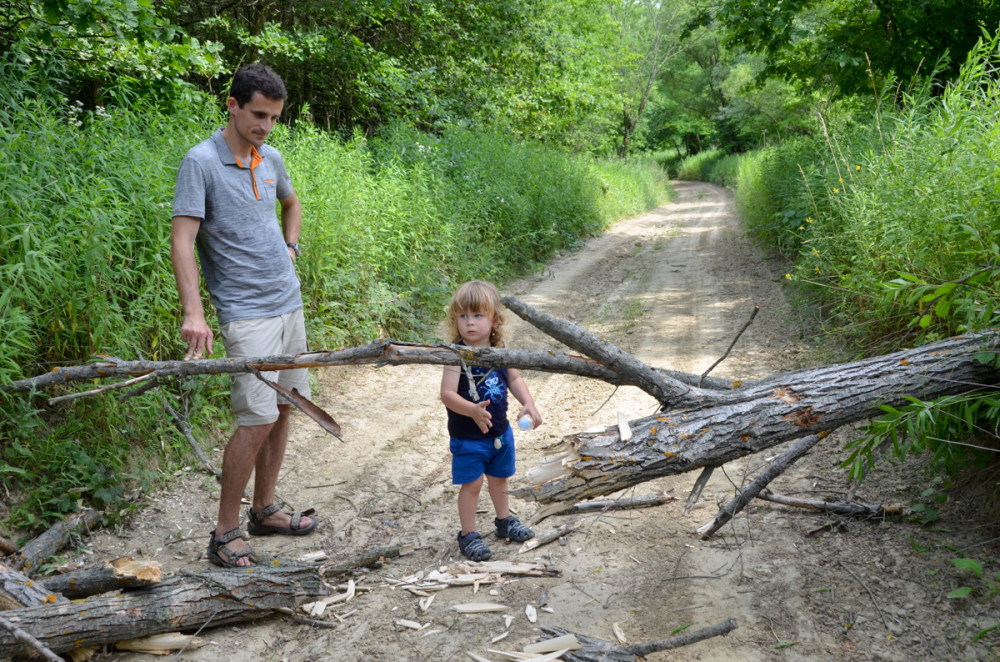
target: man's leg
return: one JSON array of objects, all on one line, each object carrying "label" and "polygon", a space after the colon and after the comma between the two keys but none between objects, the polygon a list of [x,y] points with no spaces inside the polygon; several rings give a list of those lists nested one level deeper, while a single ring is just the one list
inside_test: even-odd
[{"label": "man's leg", "polygon": [[[224,452],[221,483],[221,491],[216,531],[218,537],[239,526],[239,517],[241,500],[259,452],[276,424],[240,426],[227,444]],[[228,546],[236,552],[247,548],[246,542],[240,538],[230,542]],[[242,566],[253,564],[246,558],[240,558],[237,563]],[[219,552],[225,557],[226,553],[224,549]]]},{"label": "man's leg", "polygon": [[[255,477],[252,508],[259,514],[264,508],[274,502],[276,486],[287,444],[291,405],[278,405],[279,416],[267,436],[266,440],[257,453],[255,467]],[[276,512],[263,519],[260,523],[267,526],[289,527],[291,518],[288,513]],[[302,516],[299,526],[303,528],[307,527],[313,522],[311,518]]]}]

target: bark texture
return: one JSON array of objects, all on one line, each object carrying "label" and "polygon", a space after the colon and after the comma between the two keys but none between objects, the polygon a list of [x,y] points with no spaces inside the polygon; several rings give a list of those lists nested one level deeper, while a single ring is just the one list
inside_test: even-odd
[{"label": "bark texture", "polygon": [[615,425],[602,432],[571,434],[550,448],[549,460],[525,473],[528,486],[511,491],[514,496],[543,503],[572,502],[609,494],[651,479],[724,464],[738,458],[806,435],[825,435],[838,428],[879,414],[878,404],[903,405],[905,396],[927,399],[973,390],[1000,382],[1000,372],[976,359],[977,354],[997,351],[998,337],[994,334],[976,334],[956,337],[913,349],[849,363],[786,373],[728,392],[700,392],[657,414],[630,422],[632,438],[623,443]]},{"label": "bark texture", "polygon": [[[265,615],[276,609],[289,609],[329,592],[322,583],[317,567],[280,564],[270,567],[258,567],[242,570],[223,570],[201,573],[187,573],[171,577],[152,587],[119,595],[97,595],[84,600],[4,611],[4,618],[33,636],[47,648],[58,653],[85,646],[95,646],[145,635],[197,629],[208,623],[212,626],[246,620]],[[30,654],[33,648],[9,632],[0,630],[0,650],[5,656],[16,657]]]}]

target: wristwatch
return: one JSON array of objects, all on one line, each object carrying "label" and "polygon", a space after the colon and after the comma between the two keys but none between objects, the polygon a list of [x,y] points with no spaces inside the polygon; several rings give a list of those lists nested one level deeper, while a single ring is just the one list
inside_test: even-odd
[{"label": "wristwatch", "polygon": [[299,243],[295,242],[286,242],[286,246],[292,249],[294,253],[296,258],[301,257],[301,251]]}]

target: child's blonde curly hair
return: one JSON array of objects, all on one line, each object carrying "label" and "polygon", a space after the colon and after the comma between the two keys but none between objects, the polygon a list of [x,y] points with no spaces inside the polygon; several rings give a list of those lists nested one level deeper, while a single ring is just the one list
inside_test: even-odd
[{"label": "child's blonde curly hair", "polygon": [[496,347],[503,346],[504,342],[506,319],[500,299],[499,291],[493,284],[482,281],[469,281],[460,286],[453,296],[449,306],[446,322],[446,334],[454,344],[462,340],[457,324],[458,316],[464,312],[484,312],[492,317],[492,325],[490,339],[491,346]]}]

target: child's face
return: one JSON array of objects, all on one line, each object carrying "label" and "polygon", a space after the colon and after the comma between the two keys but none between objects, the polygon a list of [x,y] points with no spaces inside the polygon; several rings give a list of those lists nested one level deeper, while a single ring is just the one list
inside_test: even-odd
[{"label": "child's face", "polygon": [[466,345],[477,347],[490,347],[490,335],[492,328],[492,315],[487,311],[460,311],[456,319],[456,325],[459,333]]}]

